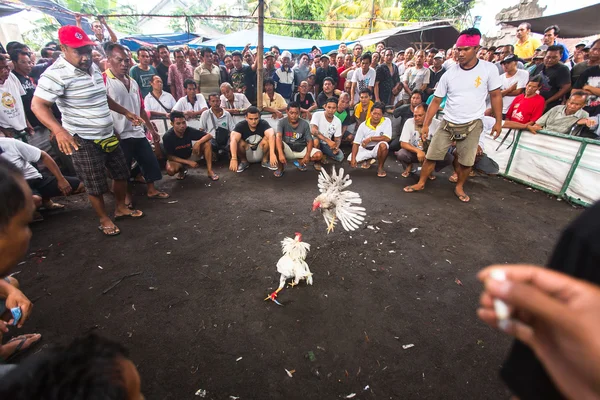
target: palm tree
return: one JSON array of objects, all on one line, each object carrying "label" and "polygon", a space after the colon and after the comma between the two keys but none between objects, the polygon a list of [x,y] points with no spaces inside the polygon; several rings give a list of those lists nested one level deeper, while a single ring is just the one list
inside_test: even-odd
[{"label": "palm tree", "polygon": [[353,40],[360,36],[376,31],[393,28],[395,25],[383,20],[399,20],[400,16],[401,8],[399,4],[399,0],[372,0],[372,2],[356,0],[333,0],[326,17],[326,21],[333,21],[346,20],[345,28],[327,27],[323,27],[323,31],[326,39],[333,40],[341,39],[347,41]]}]

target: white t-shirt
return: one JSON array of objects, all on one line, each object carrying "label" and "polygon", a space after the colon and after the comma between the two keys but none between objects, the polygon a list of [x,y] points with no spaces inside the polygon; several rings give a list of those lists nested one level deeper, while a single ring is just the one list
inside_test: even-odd
[{"label": "white t-shirt", "polygon": [[4,158],[21,170],[26,180],[43,178],[38,170],[31,165],[31,163],[38,162],[41,157],[41,150],[35,147],[17,140],[18,139],[0,137],[0,148],[2,149],[2,153],[0,156]]},{"label": "white t-shirt", "polygon": [[233,104],[230,103],[224,95],[220,95],[221,107],[225,109],[233,109],[244,110],[250,107],[252,105],[247,98],[243,93],[234,93],[234,97]]},{"label": "white t-shirt", "polygon": [[199,111],[203,109],[208,108],[205,98],[202,94],[196,94],[196,101],[193,106],[188,100],[187,96],[183,97],[177,101],[173,108],[173,110],[184,112],[187,111]]},{"label": "white t-shirt", "polygon": [[458,64],[450,68],[441,78],[434,94],[437,97],[442,98],[447,97],[444,112],[444,119],[452,123],[461,124],[483,118],[486,107],[486,98],[490,92],[501,87],[500,77],[495,65],[486,61],[478,60],[476,66],[469,70],[464,70]]},{"label": "white t-shirt", "polygon": [[[373,130],[366,125],[366,121],[360,124],[354,139],[353,143],[356,144],[361,145],[364,140],[370,137],[375,136],[386,136],[391,139],[392,133],[392,128],[391,119],[383,117],[383,121]],[[375,147],[379,142],[372,142],[366,147],[370,149]]]},{"label": "white t-shirt", "polygon": [[374,84],[375,84],[376,74],[375,70],[370,67],[367,73],[363,74],[362,68],[357,68],[352,76],[351,81],[357,83],[354,95],[355,104],[358,103],[359,99],[360,90],[367,88],[373,88]]},{"label": "white t-shirt", "polygon": [[[423,85],[429,84],[430,80],[430,69],[426,68],[417,69],[416,67],[409,67],[405,72],[403,78],[403,82],[408,82],[408,86],[411,91],[420,90]],[[405,92],[403,92],[403,99],[407,100],[411,97]]]},{"label": "white t-shirt", "polygon": [[342,137],[342,127],[340,119],[334,116],[331,122],[327,121],[324,111],[319,111],[314,113],[310,121],[310,125],[316,125],[319,132],[330,139],[334,137]]},{"label": "white t-shirt", "polygon": [[[151,111],[156,112],[167,113],[168,111],[163,108],[157,100],[153,96],[150,92],[144,99],[144,107],[146,111]],[[159,99],[162,104],[169,109],[173,109],[176,103],[176,101],[172,95],[166,91],[162,91],[162,93]]]},{"label": "white t-shirt", "polygon": [[445,60],[443,64],[442,65],[443,68],[447,70],[456,65],[457,65],[457,63],[452,57],[451,59]]},{"label": "white t-shirt", "polygon": [[10,73],[4,83],[0,85],[1,102],[0,105],[0,125],[4,128],[12,128],[18,131],[21,131],[27,128],[25,112],[21,96],[26,94],[19,80],[14,74]]},{"label": "white t-shirt", "polygon": [[[509,78],[508,78],[506,73],[502,74],[501,77],[502,91],[517,83],[516,89],[521,89],[525,88],[528,82],[529,78],[529,73],[525,70],[517,69],[516,74]],[[502,113],[506,114],[512,102],[517,96],[504,96],[502,99],[503,106]]]},{"label": "white t-shirt", "polygon": [[[423,151],[423,144],[421,138],[421,134],[417,131],[415,127],[414,118],[409,118],[405,123],[400,137],[400,141],[407,143]],[[431,139],[438,128],[439,124],[438,120],[433,119],[430,125],[428,139]]]},{"label": "white t-shirt", "polygon": [[[113,100],[133,114],[139,115],[141,108],[141,96],[139,87],[137,83],[134,79],[129,79],[130,86],[129,91],[119,79],[115,78],[110,69],[107,69],[105,82],[108,94]],[[123,115],[111,110],[111,117],[112,115],[115,133],[119,135],[121,139],[140,138],[146,138],[143,126],[136,126]]]}]

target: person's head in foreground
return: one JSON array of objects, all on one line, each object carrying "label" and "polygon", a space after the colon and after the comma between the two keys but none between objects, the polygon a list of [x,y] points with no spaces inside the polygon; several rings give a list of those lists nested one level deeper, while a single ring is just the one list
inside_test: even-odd
[{"label": "person's head in foreground", "polygon": [[458,61],[461,67],[471,67],[475,59],[476,60],[480,45],[481,38],[481,34],[479,30],[475,28],[470,28],[460,32],[459,36],[456,43],[456,51],[458,54]]},{"label": "person's head in foreground", "polygon": [[254,129],[258,126],[260,119],[260,111],[257,107],[251,106],[246,110],[245,119],[248,123],[250,129]]},{"label": "person's head in foreground", "polygon": [[335,97],[329,97],[326,101],[324,108],[324,115],[328,118],[333,118],[337,109],[337,105],[338,99]]},{"label": "person's head in foreground", "polygon": [[416,106],[413,113],[414,123],[416,127],[422,127],[423,125],[427,110],[427,104],[423,103],[420,103],[420,104]]},{"label": "person's head in foreground", "polygon": [[29,225],[32,220],[35,209],[32,192],[19,169],[2,157],[0,157],[0,278],[5,277],[9,272],[26,254],[31,236]]},{"label": "person's head in foreground", "polygon": [[381,102],[375,102],[372,108],[371,113],[371,125],[375,126],[379,124],[382,119],[385,112],[385,104]]},{"label": "person's head in foreground", "polygon": [[290,102],[287,107],[287,115],[288,119],[291,124],[295,124],[298,123],[300,114],[300,104],[296,102]]},{"label": "person's head in foreground", "polygon": [[186,130],[187,126],[187,124],[185,116],[182,112],[178,111],[172,111],[169,116],[175,133],[177,136],[182,137],[184,134]]},{"label": "person's head in foreground", "polygon": [[129,358],[126,349],[117,343],[94,335],[77,339],[65,348],[58,348],[46,351],[28,359],[2,378],[0,382],[0,398],[15,400],[38,399],[55,400],[143,400],[140,377],[137,368]]},{"label": "person's head in foreground", "polygon": [[548,68],[552,67],[559,63],[562,56],[562,54],[563,50],[561,46],[557,45],[552,45],[550,46],[549,46],[545,54],[544,61],[544,65]]},{"label": "person's head in foreground", "polygon": [[58,35],[61,46],[61,50],[66,61],[78,68],[85,71],[89,70],[92,63],[92,51],[95,43],[89,39],[86,33],[81,28],[74,26],[63,26],[58,31]]},{"label": "person's head in foreground", "polygon": [[580,90],[575,90],[577,91],[572,92],[566,104],[565,113],[567,115],[572,115],[574,114],[585,106],[588,94],[584,91]]}]

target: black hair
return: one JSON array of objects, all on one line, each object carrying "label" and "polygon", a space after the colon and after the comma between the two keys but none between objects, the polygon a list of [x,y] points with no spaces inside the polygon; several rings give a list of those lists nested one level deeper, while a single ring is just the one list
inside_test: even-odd
[{"label": "black hair", "polygon": [[175,55],[175,53],[181,53],[185,56],[186,55],[184,49],[182,48],[177,48],[173,50],[173,54]]},{"label": "black hair", "polygon": [[121,345],[117,343],[92,334],[83,338],[75,339],[67,348],[57,348],[49,350],[29,358],[5,375],[0,382],[0,397],[14,400],[37,399],[55,400],[62,399],[75,399],[98,400],[104,399],[117,400],[124,400],[128,398],[126,383],[123,379],[123,372],[119,361],[128,359],[126,349]]},{"label": "black hair", "polygon": [[232,55],[230,53],[226,53],[223,57],[223,61],[224,60],[227,58],[232,58]]},{"label": "black hair", "polygon": [[196,87],[197,87],[197,83],[192,79],[186,79],[184,82],[184,88],[188,89],[187,88],[187,86],[192,84]]},{"label": "black hair", "polygon": [[105,52],[107,57],[112,57],[112,53],[116,50],[120,50],[126,53],[126,51],[124,47],[120,44],[111,42],[106,42],[108,43],[105,48]]},{"label": "black hair", "polygon": [[141,46],[140,49],[139,47],[136,53],[138,56],[139,57],[141,51],[145,51],[149,53],[150,55],[151,53],[151,49],[145,46]]},{"label": "black hair", "polygon": [[371,95],[371,90],[368,88],[364,88],[359,91],[359,95],[365,93],[369,95],[370,97]]},{"label": "black hair", "polygon": [[544,29],[544,33],[545,33],[551,30],[554,30],[554,34],[555,36],[559,36],[560,31],[560,27],[559,29],[558,25],[550,25],[550,26]]},{"label": "black hair", "polygon": [[332,103],[336,104],[336,108],[339,100],[337,97],[333,96],[326,99],[328,100],[325,101],[325,105],[329,104],[327,103]]},{"label": "black hair", "polygon": [[226,46],[224,44],[220,43],[219,42],[216,46],[216,49],[220,48],[218,47],[222,47],[226,48]]},{"label": "black hair", "polygon": [[325,81],[329,81],[330,82],[335,86],[335,82],[334,82],[333,78],[329,77],[327,77],[323,79],[323,84]]},{"label": "black hair", "polygon": [[58,45],[58,43],[54,41],[51,41],[47,43],[43,46],[45,47],[52,48],[54,45],[55,49]]},{"label": "black hair", "polygon": [[302,53],[298,56],[298,60],[299,60],[304,56],[305,56],[310,59],[310,58],[307,53]]},{"label": "black hair", "polygon": [[203,47],[200,52],[202,57],[204,57],[204,55],[208,52],[213,53],[212,49],[208,47]]},{"label": "black hair", "polygon": [[291,108],[298,108],[299,110],[300,106],[300,103],[293,101],[291,102],[287,105],[287,110],[289,110]]},{"label": "black hair", "polygon": [[377,45],[382,44],[384,47],[385,49],[385,42],[383,41],[379,41],[381,42],[377,42],[375,46],[377,47]]},{"label": "black hair", "polygon": [[242,53],[238,51],[235,51],[231,54],[232,58],[236,56],[237,56],[241,59],[243,59],[243,55]]},{"label": "black hair", "polygon": [[9,52],[10,59],[13,63],[17,63],[18,61],[19,55],[31,56],[29,55],[31,54],[23,50],[23,48],[19,48],[21,49],[14,49]]},{"label": "black hair", "polygon": [[213,97],[221,98],[220,97],[220,95],[215,92],[213,92],[208,95],[208,100],[210,103],[210,99]]},{"label": "black hair", "polygon": [[167,45],[163,44],[159,44],[156,48],[157,52],[161,51],[159,50],[163,48],[165,48],[168,52],[169,50],[169,49]]},{"label": "black hair", "polygon": [[580,90],[574,90],[570,95],[569,97],[576,96],[582,96],[587,98],[588,97],[588,93],[586,91]]},{"label": "black hair", "polygon": [[426,51],[430,54],[433,53],[434,55],[438,53],[439,52],[438,49],[434,48],[431,48]]},{"label": "black hair", "polygon": [[263,83],[263,87],[269,84],[270,85],[275,86],[275,83],[273,79],[270,78],[266,78],[268,79],[265,79]]},{"label": "black hair", "polygon": [[372,110],[378,108],[376,109],[380,109],[384,114],[385,112],[385,104],[382,102],[375,102],[372,107]]},{"label": "black hair", "polygon": [[275,45],[274,45],[269,48],[270,50],[275,49],[277,49],[278,52],[281,53],[281,51],[279,47]]},{"label": "black hair", "polygon": [[8,61],[9,59],[9,57],[5,54],[0,53],[0,61]]},{"label": "black hair", "polygon": [[523,22],[519,25],[525,25],[526,29],[531,30],[531,24],[527,22]]},{"label": "black hair", "polygon": [[427,103],[423,102],[418,105],[414,107],[414,110],[418,109],[416,108],[420,108],[422,107],[426,113],[428,108],[428,107]]},{"label": "black hair", "polygon": [[490,52],[494,52],[498,49],[497,48],[496,46],[492,46],[488,48],[488,51]]},{"label": "black hair", "polygon": [[372,57],[370,52],[368,52],[366,53],[361,56],[361,60],[367,60],[369,61],[369,65],[372,61]]},{"label": "black hair", "polygon": [[481,37],[482,36],[480,30],[476,28],[469,28],[464,30],[459,33],[459,36],[463,35],[467,35],[471,36],[476,35]]},{"label": "black hair", "polygon": [[508,44],[503,46],[504,48],[508,48],[510,50],[510,54],[514,54],[514,46],[512,44]]},{"label": "black hair", "polygon": [[411,95],[411,97],[416,94],[420,95],[420,96],[423,102],[424,100],[424,92],[420,90],[414,90]]},{"label": "black hair", "polygon": [[256,107],[255,106],[251,106],[249,107],[248,107],[245,113],[245,115],[252,114],[260,114],[260,110]]},{"label": "black hair", "polygon": [[538,84],[541,85],[542,85],[543,80],[541,75],[537,74],[539,75],[532,76],[530,77],[529,82],[533,82]]},{"label": "black hair", "polygon": [[179,111],[171,111],[169,115],[171,122],[174,122],[176,118],[184,118],[185,120],[185,116],[183,112]]},{"label": "black hair", "polygon": [[0,157],[0,230],[4,229],[11,219],[23,209],[26,205],[25,195],[19,183],[19,180],[24,179],[21,171],[14,165],[3,157]]},{"label": "black hair", "polygon": [[41,49],[40,53],[42,58],[49,58],[50,56],[49,52],[51,51],[55,51],[55,49],[49,47],[45,47]]},{"label": "black hair", "polygon": [[25,44],[15,41],[8,42],[5,48],[7,53],[10,53],[13,49],[27,47]]},{"label": "black hair", "polygon": [[554,51],[558,51],[562,58],[563,51],[563,47],[559,45],[552,45],[547,48],[546,53],[549,52]]},{"label": "black hair", "polygon": [[153,75],[152,76],[150,82],[151,84],[157,76],[159,78],[162,80],[162,78],[157,74]]}]

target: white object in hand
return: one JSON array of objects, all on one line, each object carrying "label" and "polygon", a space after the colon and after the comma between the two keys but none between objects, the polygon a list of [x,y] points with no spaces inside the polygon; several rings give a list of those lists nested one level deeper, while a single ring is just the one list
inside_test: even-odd
[{"label": "white object in hand", "polygon": [[[508,320],[510,315],[508,305],[503,301],[498,299],[494,299],[493,302],[495,311],[499,322]],[[491,271],[490,276],[493,279],[499,281],[506,281],[506,273],[502,270],[496,269]]]}]

